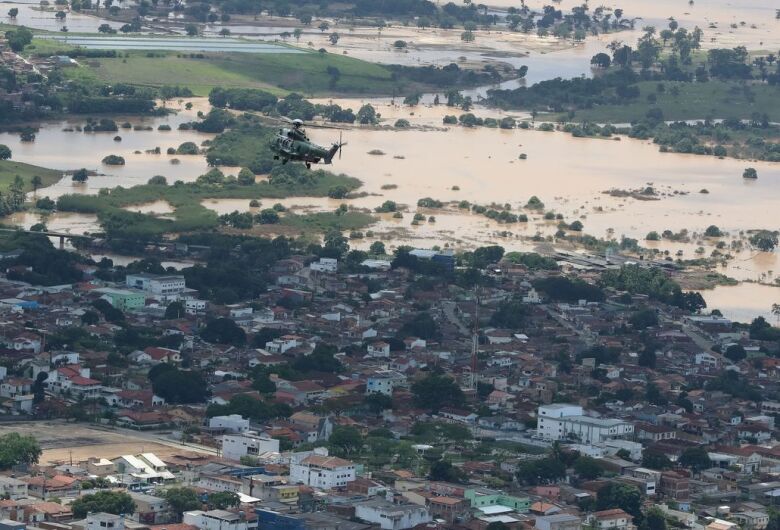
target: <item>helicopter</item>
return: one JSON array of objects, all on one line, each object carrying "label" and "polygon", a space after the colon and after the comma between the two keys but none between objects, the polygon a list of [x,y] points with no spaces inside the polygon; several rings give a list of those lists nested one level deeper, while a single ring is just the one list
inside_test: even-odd
[{"label": "helicopter", "polygon": [[303,121],[299,119],[291,120],[291,128],[281,128],[275,138],[270,141],[270,149],[275,153],[273,158],[277,160],[281,159],[283,165],[290,161],[303,161],[309,170],[312,164],[321,163],[330,164],[337,151],[341,157],[341,149],[346,143],[341,143],[341,135],[338,143],[333,143],[330,148],[323,147],[312,142],[307,136],[303,127]]}]

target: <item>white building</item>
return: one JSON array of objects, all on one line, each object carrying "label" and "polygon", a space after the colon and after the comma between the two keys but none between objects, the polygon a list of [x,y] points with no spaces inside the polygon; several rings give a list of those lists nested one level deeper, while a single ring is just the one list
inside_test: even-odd
[{"label": "white building", "polygon": [[143,453],[138,455],[123,455],[110,461],[116,466],[117,472],[121,475],[123,480],[130,482],[134,479],[138,482],[149,483],[158,483],[172,480],[176,477],[167,469],[167,465],[153,453]]},{"label": "white building", "polygon": [[231,415],[210,417],[209,424],[209,429],[219,429],[234,433],[240,433],[249,431],[250,421],[237,414],[233,414]]},{"label": "white building", "polygon": [[370,357],[390,357],[390,344],[384,341],[377,341],[372,343],[367,346],[367,355]]},{"label": "white building", "polygon": [[207,304],[206,300],[192,299],[187,299],[185,302],[185,311],[189,314],[195,314],[202,311],[205,311]]},{"label": "white building", "polygon": [[237,434],[227,434],[222,436],[222,457],[228,460],[238,461],[245,456],[257,456],[266,453],[279,453],[279,441],[266,436],[261,436],[256,433],[249,431]]},{"label": "white building", "polygon": [[198,510],[183,513],[183,523],[197,527],[200,530],[248,530],[248,525],[246,518],[239,514],[223,510],[211,510],[207,512]]},{"label": "white building", "polygon": [[314,488],[328,489],[346,486],[348,482],[356,481],[356,473],[355,466],[352,462],[336,457],[311,454],[298,463],[290,464],[290,483],[302,483]]},{"label": "white building", "polygon": [[162,301],[176,301],[183,297],[186,288],[184,275],[161,275],[141,273],[139,274],[130,274],[126,275],[126,285],[129,287],[142,290],[147,295]]},{"label": "white building", "polygon": [[394,380],[390,375],[379,373],[375,373],[367,378],[366,383],[366,394],[380,393],[389,396],[393,396]]},{"label": "white building", "polygon": [[13,500],[23,498],[28,496],[28,488],[27,483],[12,477],[0,476],[0,496]]},{"label": "white building", "polygon": [[599,443],[609,439],[629,437],[633,435],[634,427],[631,423],[616,419],[604,419],[594,418],[583,415],[583,410],[581,406],[566,404],[541,405],[538,410],[537,421],[537,435],[546,441],[568,440],[577,441],[587,444]]},{"label": "white building", "polygon": [[318,262],[311,263],[309,267],[313,271],[331,273],[337,272],[337,265],[338,261],[334,258],[320,258]]},{"label": "white building", "polygon": [[123,516],[100,512],[98,513],[89,513],[83,523],[84,530],[125,530],[125,517]]},{"label": "white building", "polygon": [[293,335],[285,335],[265,343],[265,350],[273,354],[283,354],[289,350],[298,347],[301,343],[301,337]]},{"label": "white building", "polygon": [[414,504],[395,504],[382,499],[373,499],[355,504],[355,516],[364,521],[377,525],[383,530],[404,530],[433,520],[426,506]]}]

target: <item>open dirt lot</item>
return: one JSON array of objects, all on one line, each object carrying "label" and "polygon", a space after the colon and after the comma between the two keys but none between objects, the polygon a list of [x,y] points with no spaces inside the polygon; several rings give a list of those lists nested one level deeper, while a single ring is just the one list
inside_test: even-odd
[{"label": "open dirt lot", "polygon": [[0,424],[0,436],[14,431],[24,435],[31,434],[37,438],[43,450],[40,464],[69,462],[72,458],[73,462],[84,461],[91,457],[113,458],[123,454],[137,454],[143,452],[152,452],[162,458],[198,450],[192,446],[182,447],[174,443],[155,439],[156,434],[138,433],[121,429],[104,428],[58,421],[43,421],[37,422]]}]

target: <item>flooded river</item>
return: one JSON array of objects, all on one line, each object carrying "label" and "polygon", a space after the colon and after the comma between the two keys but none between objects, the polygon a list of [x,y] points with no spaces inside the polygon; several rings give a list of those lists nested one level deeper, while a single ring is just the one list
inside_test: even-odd
[{"label": "flooded river", "polygon": [[[94,16],[68,11],[63,21],[58,20],[55,16],[59,8],[53,5],[46,9],[42,9],[38,1],[31,2],[0,2],[0,22],[11,25],[23,26],[34,29],[57,32],[66,27],[69,33],[97,33],[100,25],[107,24],[116,30],[124,24],[111,21]],[[18,15],[14,18],[7,16],[7,11],[13,8],[18,8]],[[113,5],[123,5],[120,1]]]},{"label": "flooded river", "polygon": [[[176,148],[184,142],[193,142],[199,145],[215,135],[177,129],[180,123],[197,120],[196,109],[186,110],[177,102],[169,102],[168,106],[177,109],[179,113],[161,117],[148,118],[134,117],[114,117],[120,129],[116,132],[91,132],[65,131],[85,124],[87,119],[61,121],[44,124],[37,133],[35,142],[21,142],[18,134],[0,132],[0,143],[9,146],[13,152],[14,160],[60,170],[73,170],[81,168],[97,171],[100,176],[90,177],[86,183],[74,183],[68,177],[42,192],[53,199],[67,193],[97,193],[101,188],[128,187],[145,183],[154,175],[165,175],[170,184],[177,180],[190,181],[209,170],[203,156],[167,155],[166,150],[170,147]],[[110,153],[125,157],[125,166],[110,166],[102,164],[101,160]],[[131,123],[134,128],[126,129],[120,127],[125,122]],[[171,130],[157,130],[160,125],[170,126]],[[146,153],[160,147],[161,154]],[[121,137],[121,141],[115,141],[116,136]]]}]

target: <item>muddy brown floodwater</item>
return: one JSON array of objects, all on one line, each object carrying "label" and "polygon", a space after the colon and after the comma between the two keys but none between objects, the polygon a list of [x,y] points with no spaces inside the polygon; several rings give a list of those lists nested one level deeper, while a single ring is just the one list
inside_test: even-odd
[{"label": "muddy brown floodwater", "polygon": [[[392,247],[399,244],[467,248],[495,242],[509,249],[529,250],[534,248],[533,235],[553,236],[558,223],[541,220],[541,213],[524,210],[525,203],[534,194],[544,202],[546,210],[562,214],[569,223],[579,218],[588,234],[608,238],[630,237],[687,259],[710,255],[718,241],[699,236],[712,223],[728,234],[725,243],[742,238],[746,229],[780,229],[775,203],[780,192],[780,164],[749,162],[758,170],[759,180],[746,181],[740,177],[748,162],[703,156],[660,153],[653,143],[638,140],[584,139],[557,132],[451,127],[441,128],[441,117],[452,110],[445,107],[402,107],[390,105],[387,100],[336,100],[353,108],[370,101],[390,124],[401,116],[430,129],[380,130],[356,127],[344,130],[344,156],[329,169],[362,179],[367,196],[345,201],[299,197],[280,201],[263,200],[262,208],[279,202],[296,212],[331,211],[344,202],[355,208],[372,210],[389,199],[404,207],[402,220],[385,213],[371,230]],[[119,130],[124,142],[113,143],[113,133],[63,132],[63,122],[44,126],[33,144],[20,145],[14,135],[0,135],[0,142],[11,146],[16,160],[57,168],[96,167],[108,175],[90,178],[86,186],[73,184],[68,178],[49,188],[37,191],[39,196],[55,196],[72,192],[96,193],[101,187],[132,186],[159,174],[173,180],[193,181],[208,168],[202,156],[180,157],[180,165],[171,165],[169,155],[133,154],[159,146],[163,149],[188,141],[202,142],[210,136],[176,129],[178,123],[192,119],[195,109],[173,116],[143,120],[153,131]],[[776,253],[758,253],[745,249],[717,271],[737,279],[772,283],[779,266]],[[530,222],[504,225],[453,206],[462,200],[484,205],[508,203],[515,213],[528,213]],[[46,220],[49,227],[81,233],[97,230],[95,216],[55,213]],[[750,297],[747,303],[755,314],[769,314],[768,300],[780,297],[780,288],[755,285],[761,296]],[[636,189],[653,185],[661,200],[645,201],[603,194],[611,188]],[[693,235],[688,243],[643,242],[648,231],[687,230]],[[705,298],[717,296],[719,308],[731,317],[730,307],[745,307],[745,296],[735,295],[733,304],[726,304],[735,289],[723,288],[705,292]],[[248,200],[206,200],[203,205],[218,212],[250,211]],[[444,209],[419,210],[427,219],[415,227],[411,223],[419,199],[426,196],[451,204]],[[131,207],[135,210],[171,216],[170,204],[159,201]],[[99,159],[112,152],[127,157],[127,165],[119,168],[100,166]],[[336,138],[337,130],[311,129],[312,139],[325,144]],[[11,220],[27,228],[41,219],[35,213],[19,213]],[[484,116],[500,116],[497,111],[478,108],[476,112]],[[368,246],[373,239],[354,240],[355,247]],[[171,124],[172,131],[157,131],[158,124]],[[382,156],[368,153],[380,149]]]}]

